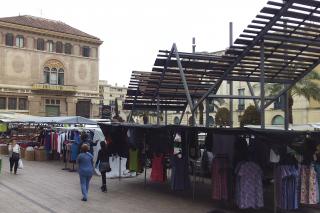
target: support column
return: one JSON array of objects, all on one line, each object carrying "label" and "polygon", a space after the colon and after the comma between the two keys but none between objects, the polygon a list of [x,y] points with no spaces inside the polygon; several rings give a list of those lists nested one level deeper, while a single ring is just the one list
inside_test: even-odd
[{"label": "support column", "polygon": [[285,116],[284,122],[285,120],[284,125],[285,130],[287,130],[289,129],[289,108],[288,91],[284,93],[284,116],[285,114],[284,118]]},{"label": "support column", "polygon": [[[233,125],[233,99],[229,99],[229,103],[230,117],[230,126],[232,129]],[[230,38],[229,43],[230,47],[232,46],[233,42],[233,22],[229,22],[229,40]],[[231,97],[233,94],[233,81],[229,81],[229,93]]]},{"label": "support column", "polygon": [[206,103],[205,111],[206,109],[206,127],[209,127],[209,101],[211,100],[207,99],[206,100],[205,104]]},{"label": "support column", "polygon": [[[247,85],[249,89],[251,96],[255,96],[253,88],[251,84],[249,83],[251,82],[247,82]],[[257,99],[252,100],[254,101],[254,104],[256,108],[256,110],[259,110],[260,109]]]},{"label": "support column", "polygon": [[[181,125],[185,112],[186,112],[187,104],[186,104],[183,111],[182,112],[179,123],[179,125]],[[187,122],[188,122],[188,121],[187,120]]]},{"label": "support column", "polygon": [[261,127],[263,129],[265,129],[265,90],[264,85],[265,87],[264,74],[264,61],[265,57],[264,52],[264,42],[262,39],[260,46],[260,88],[261,92],[260,97],[261,95],[260,109]]},{"label": "support column", "polygon": [[165,110],[165,125],[167,125],[167,110]]},{"label": "support column", "polygon": [[157,125],[160,125],[160,104],[159,95],[157,95]]},{"label": "support column", "polygon": [[[173,45],[177,62],[179,69],[180,75],[184,88],[187,98],[188,103],[191,111],[192,113],[192,115],[194,115],[194,105],[189,91],[186,79],[182,66],[179,55],[176,45],[175,43],[174,45]],[[195,126],[196,124],[196,120],[194,116],[193,116],[194,124]]]}]

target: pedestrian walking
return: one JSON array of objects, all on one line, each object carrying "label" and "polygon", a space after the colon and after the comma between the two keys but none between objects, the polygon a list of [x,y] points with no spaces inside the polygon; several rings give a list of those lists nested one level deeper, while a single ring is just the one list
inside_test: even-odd
[{"label": "pedestrian walking", "polygon": [[106,177],[106,172],[110,172],[111,170],[110,166],[109,161],[110,154],[108,150],[107,145],[104,140],[100,142],[100,147],[101,147],[98,153],[98,155],[95,167],[99,166],[99,170],[101,174],[102,180],[102,184],[101,188],[102,192],[107,192]]},{"label": "pedestrian walking", "polygon": [[89,185],[89,183],[92,177],[94,168],[93,167],[93,156],[89,151],[89,147],[87,144],[83,144],[81,147],[81,152],[78,156],[77,159],[78,169],[80,180],[81,189],[82,193],[83,196],[82,201],[87,201],[88,197]]},{"label": "pedestrian walking", "polygon": [[13,170],[15,175],[16,173],[17,175],[17,171],[20,157],[20,146],[18,145],[16,140],[12,140],[12,144],[9,147],[9,156],[10,168],[10,172],[11,174]]}]

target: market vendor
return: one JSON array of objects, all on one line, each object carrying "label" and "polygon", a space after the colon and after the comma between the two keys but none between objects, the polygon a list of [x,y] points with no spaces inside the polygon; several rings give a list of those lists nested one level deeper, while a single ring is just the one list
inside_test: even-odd
[{"label": "market vendor", "polygon": [[87,144],[90,148],[89,151],[93,156],[93,147],[96,146],[99,141],[98,140],[94,141],[92,140],[86,132],[82,132],[81,135],[81,139],[80,148],[83,144]]}]

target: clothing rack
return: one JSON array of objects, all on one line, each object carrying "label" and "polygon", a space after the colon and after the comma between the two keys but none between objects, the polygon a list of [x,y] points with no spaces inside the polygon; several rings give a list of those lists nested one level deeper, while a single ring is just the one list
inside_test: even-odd
[{"label": "clothing rack", "polygon": [[[257,139],[252,142],[263,140],[262,138],[270,140],[275,140],[270,143],[274,143],[278,146],[286,146],[287,142],[283,141],[283,139],[287,139],[287,135],[290,138],[299,137],[303,135],[306,137],[309,133],[294,131],[269,130],[261,130],[244,128],[226,129],[209,128],[197,127],[173,126],[160,126],[156,127],[151,125],[143,126],[125,125],[118,124],[114,126],[122,126],[122,128],[139,128],[143,129],[147,131],[154,128],[167,128],[175,131],[174,134],[179,131],[185,132],[191,129],[195,129],[199,132],[211,132],[221,134],[231,135],[235,135],[243,137],[253,139]],[[192,195],[193,199],[196,199],[196,177],[195,170],[194,168],[192,174],[193,178],[192,191]],[[273,211],[274,213],[278,212],[277,203],[276,185],[274,182],[274,193],[273,200],[274,204]],[[144,187],[147,183],[147,169],[145,166],[144,177]],[[189,152],[188,137],[186,134],[186,144],[187,142],[186,150],[188,154]],[[146,151],[147,144],[146,137],[144,137],[143,146]],[[108,126],[113,126],[106,124],[99,124],[102,130]],[[275,171],[277,164],[273,164],[273,176],[275,176]],[[143,159],[146,166],[147,161],[147,158]],[[320,136],[320,133],[317,134]]]}]

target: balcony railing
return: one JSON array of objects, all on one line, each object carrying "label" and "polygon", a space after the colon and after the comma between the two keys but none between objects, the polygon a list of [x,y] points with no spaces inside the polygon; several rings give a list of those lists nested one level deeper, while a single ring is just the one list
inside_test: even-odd
[{"label": "balcony railing", "polygon": [[59,85],[43,84],[33,84],[32,86],[32,90],[37,91],[53,91],[70,92],[76,92],[77,87],[76,86],[66,85]]}]

